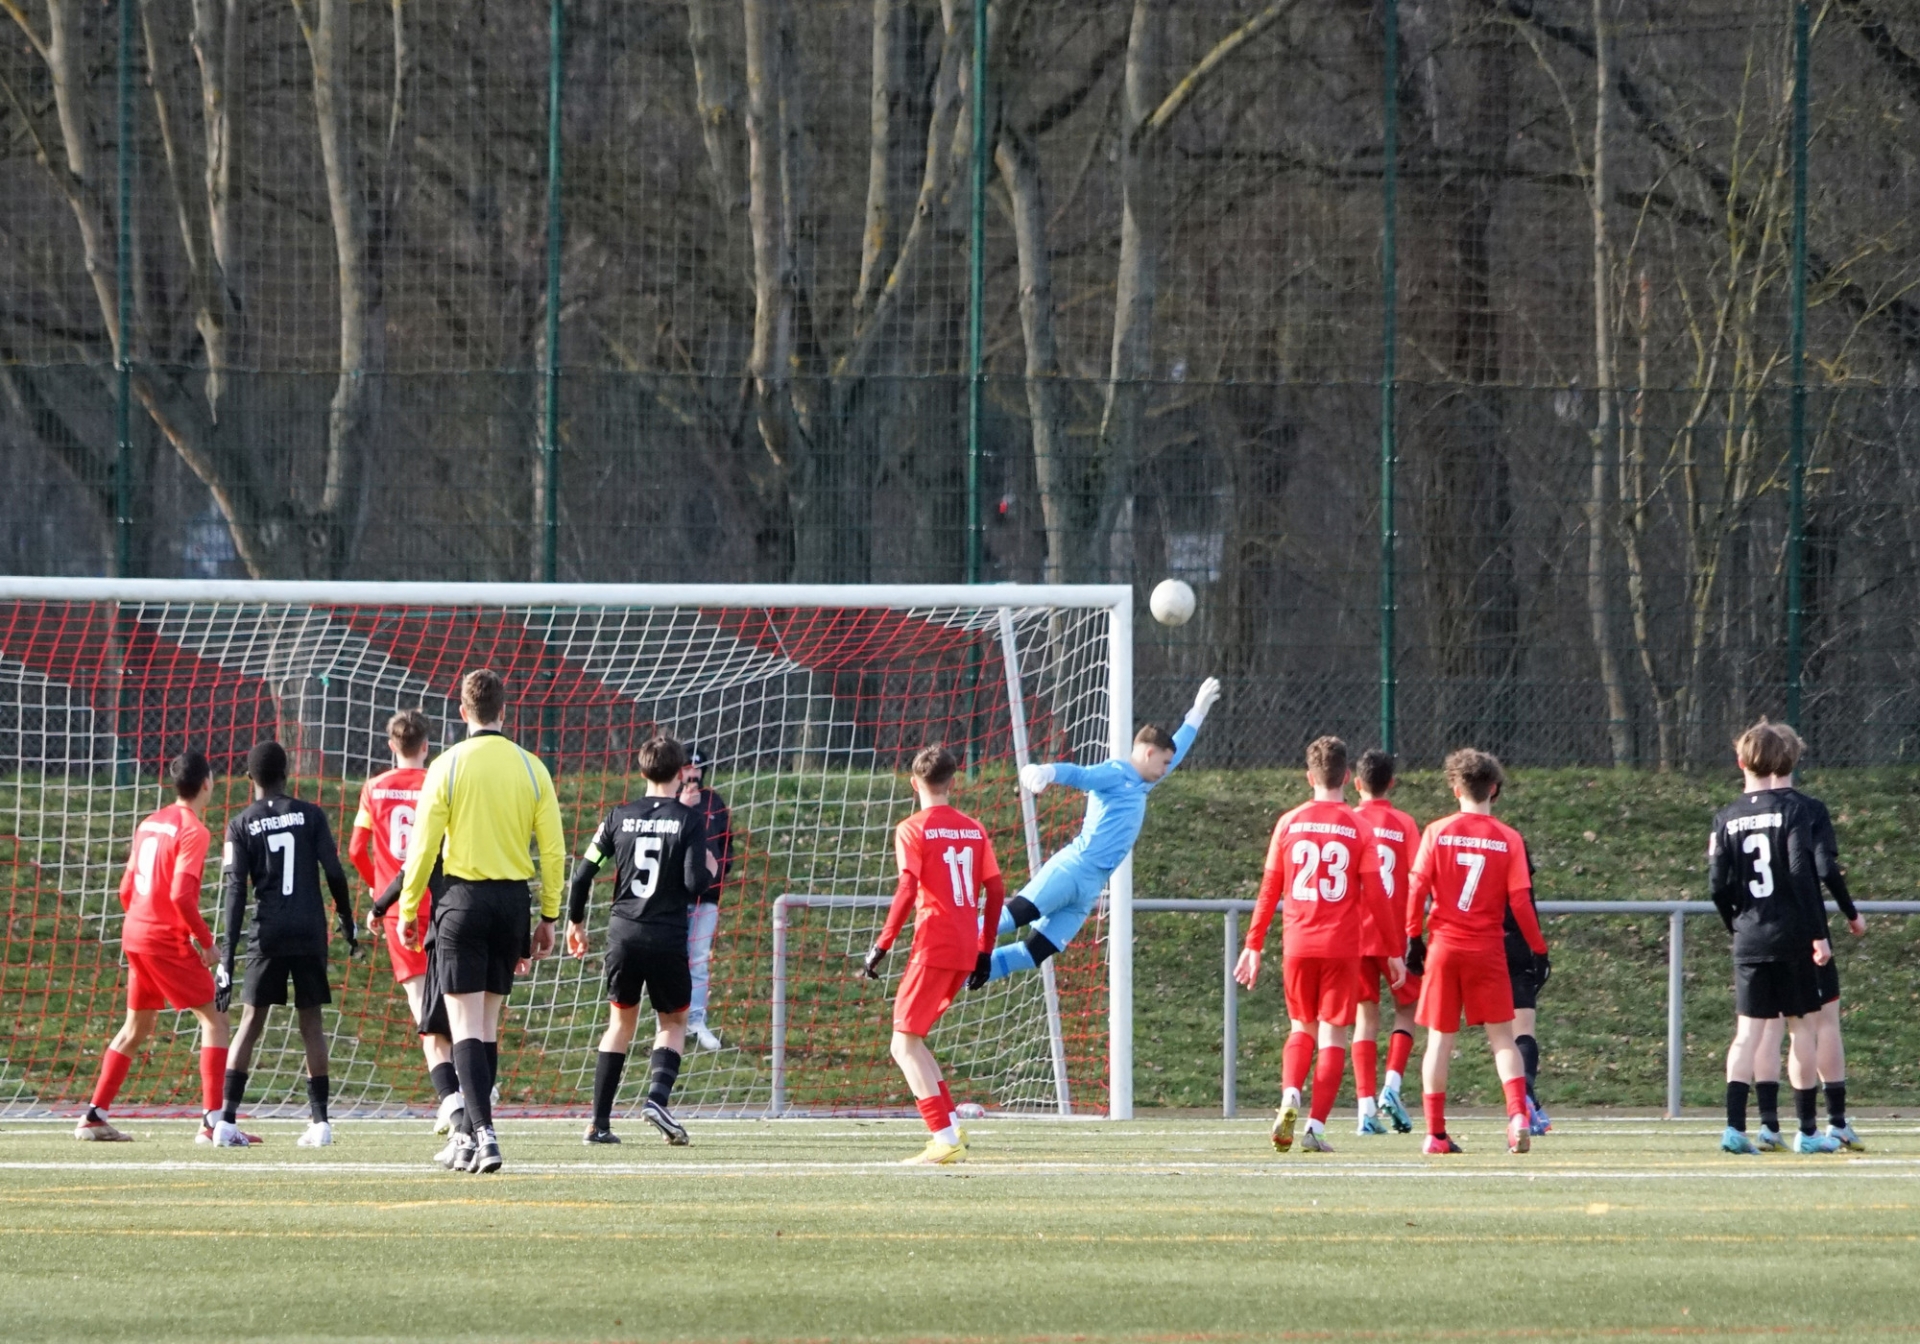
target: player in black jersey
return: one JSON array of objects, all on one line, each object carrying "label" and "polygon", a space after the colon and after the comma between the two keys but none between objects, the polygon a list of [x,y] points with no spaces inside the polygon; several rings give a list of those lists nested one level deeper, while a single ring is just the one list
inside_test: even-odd
[{"label": "player in black jersey", "polygon": [[1837,1151],[1838,1143],[1814,1132],[1817,1020],[1820,1005],[1816,967],[1832,959],[1814,856],[1813,812],[1802,795],[1774,784],[1791,769],[1792,757],[1786,740],[1764,719],[1737,738],[1734,747],[1745,785],[1743,796],[1716,814],[1708,850],[1711,896],[1734,939],[1737,1027],[1727,1060],[1727,1124],[1721,1148],[1743,1154],[1759,1151],[1745,1133],[1747,1099],[1755,1078],[1755,1058],[1767,1020],[1784,1017],[1791,1040],[1789,1067],[1800,1112],[1800,1134],[1794,1149],[1808,1153]]},{"label": "player in black jersey", "polygon": [[[251,1056],[267,1024],[270,1007],[286,1003],[289,980],[306,1055],[311,1123],[298,1146],[314,1147],[330,1145],[328,1047],[320,1006],[330,1002],[327,950],[330,936],[319,880],[323,870],[342,931],[353,956],[359,954],[348,884],[325,813],[318,806],[286,795],[287,755],[278,742],[257,743],[247,760],[256,800],[228,821],[223,854],[225,940],[219,1008],[225,1009],[244,925],[249,959],[242,994],[243,1011],[225,1075],[223,1121],[214,1128],[216,1146],[246,1146],[235,1122],[244,1096]],[[255,900],[251,924],[244,920],[250,890]]]},{"label": "player in black jersey", "polygon": [[600,1042],[596,1065],[593,1120],[583,1139],[588,1144],[618,1143],[610,1128],[611,1111],[638,1022],[641,991],[645,988],[656,1016],[649,1091],[641,1115],[673,1145],[688,1144],[687,1133],[667,1108],[681,1062],[692,990],[688,946],[689,910],[718,875],[710,853],[703,812],[680,801],[680,780],[688,758],[681,743],[657,734],[639,747],[638,764],[649,785],[645,797],[616,806],[601,823],[571,879],[567,949],[581,959],[588,953],[586,915],[592,882],[610,860],[616,867],[616,881],[604,961],[611,1018]]},{"label": "player in black jersey", "polygon": [[[1817,1025],[1817,1074],[1829,1108],[1827,1135],[1845,1149],[1864,1152],[1864,1145],[1847,1120],[1847,1073],[1839,1010],[1840,987],[1837,958],[1815,968],[1822,1002]],[[1866,922],[1852,899],[1838,853],[1837,839],[1829,811],[1822,800],[1795,790],[1813,812],[1814,859],[1817,875],[1855,937],[1865,936]],[[1767,1148],[1769,1136],[1778,1145],[1778,1086],[1783,1025],[1776,1021],[1769,1023],[1757,1051],[1755,1091],[1760,1102],[1763,1126],[1760,1145]],[[1792,763],[1787,774],[1773,778],[1775,788],[1794,789],[1793,774],[1806,745],[1790,727],[1772,724],[1790,750]]]},{"label": "player in black jersey", "polygon": [[[1535,954],[1528,944],[1510,907],[1503,922],[1505,952],[1515,1007],[1514,1027],[1516,1047],[1524,1064],[1529,1128],[1534,1136],[1544,1135],[1552,1130],[1551,1120],[1538,1100],[1537,1087],[1540,1053],[1536,1034],[1538,995],[1550,978],[1551,962],[1547,954]],[[1529,873],[1537,872],[1530,849],[1528,855]],[[1531,887],[1526,899],[1534,900]]]}]

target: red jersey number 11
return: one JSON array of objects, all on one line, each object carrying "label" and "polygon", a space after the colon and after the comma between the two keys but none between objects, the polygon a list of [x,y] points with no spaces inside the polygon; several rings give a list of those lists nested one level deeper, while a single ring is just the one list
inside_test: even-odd
[{"label": "red jersey number 11", "polygon": [[974,851],[970,848],[948,847],[942,856],[948,870],[950,890],[956,907],[975,907],[974,872]]}]

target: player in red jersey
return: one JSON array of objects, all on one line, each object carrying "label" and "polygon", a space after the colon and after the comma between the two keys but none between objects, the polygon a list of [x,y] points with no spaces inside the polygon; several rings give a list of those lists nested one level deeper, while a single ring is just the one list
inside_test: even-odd
[{"label": "player in red jersey", "polygon": [[[1490,810],[1504,780],[1503,768],[1493,755],[1468,748],[1448,755],[1444,772],[1461,810],[1426,827],[1412,871],[1407,912],[1409,966],[1425,975],[1415,1020],[1428,1030],[1423,1076],[1427,1153],[1461,1152],[1445,1129],[1445,1090],[1450,1057],[1463,1010],[1468,1024],[1484,1026],[1506,1098],[1509,1152],[1525,1153],[1530,1146],[1524,1063],[1515,1042],[1513,997],[1504,944],[1504,922],[1510,908],[1533,955],[1544,960],[1547,950],[1531,900],[1531,876],[1524,842],[1516,831],[1493,818]],[[1422,940],[1429,896],[1433,899],[1432,948],[1428,952]]]},{"label": "player in red jersey", "polygon": [[[1414,1012],[1423,979],[1409,972],[1394,986],[1386,962],[1391,945],[1404,945],[1406,887],[1420,832],[1414,818],[1393,806],[1387,797],[1395,782],[1396,763],[1392,754],[1378,748],[1363,753],[1356,764],[1354,783],[1361,800],[1356,809],[1375,844],[1395,938],[1381,938],[1369,929],[1362,946],[1361,985],[1352,1054],[1359,1110],[1358,1134],[1384,1134],[1378,1115],[1384,1113],[1397,1133],[1411,1133],[1412,1123],[1401,1099],[1403,1076],[1413,1049]],[[1387,979],[1395,1010],[1393,1027],[1388,1044],[1384,1085],[1377,1090],[1381,979]]]},{"label": "player in red jersey", "polygon": [[963,986],[977,989],[987,982],[1005,891],[995,852],[983,824],[949,805],[949,788],[960,762],[945,747],[921,749],[912,762],[912,785],[920,809],[896,827],[895,839],[900,878],[885,925],[865,959],[864,974],[871,980],[880,978],[880,964],[902,930],[910,913],[916,914],[912,950],[894,1001],[891,1055],[900,1066],[931,1135],[926,1147],[906,1164],[946,1165],[967,1157],[966,1133],[959,1128],[952,1094],[925,1039]]},{"label": "player in red jersey", "polygon": [[162,1007],[191,1011],[200,1022],[203,1122],[198,1141],[212,1142],[210,1114],[220,1111],[230,1029],[211,969],[218,961],[212,933],[200,911],[202,877],[210,836],[203,817],[213,792],[210,763],[199,750],[187,750],[170,762],[169,773],[177,801],[146,818],[137,827],[119,893],[125,916],[121,945],[128,963],[128,1010],[125,1023],[106,1048],[90,1104],[74,1131],[79,1140],[126,1142],[132,1138],[111,1125],[106,1115],[132,1066],[132,1053],[152,1034]]},{"label": "player in red jersey", "polygon": [[[461,1103],[456,1073],[451,1060],[451,1041],[446,1035],[426,1030],[427,952],[407,946],[400,932],[396,878],[402,873],[414,824],[429,751],[429,724],[422,710],[410,709],[394,714],[387,725],[394,768],[364,782],[349,842],[348,858],[370,889],[367,931],[379,935],[384,922],[385,941],[394,978],[406,995],[439,1104],[436,1132],[445,1132]],[[423,919],[430,916],[430,897],[422,897]]]},{"label": "player in red jersey", "polygon": [[1234,975],[1240,984],[1252,990],[1258,978],[1267,932],[1283,893],[1283,974],[1291,1032],[1283,1053],[1283,1100],[1270,1135],[1277,1151],[1291,1148],[1309,1066],[1313,1071],[1312,1105],[1302,1145],[1304,1151],[1331,1152],[1323,1133],[1344,1073],[1347,1036],[1354,1019],[1360,991],[1361,948],[1370,936],[1388,948],[1388,975],[1398,985],[1405,969],[1380,877],[1379,856],[1359,817],[1343,800],[1349,774],[1347,746],[1337,737],[1323,736],[1309,745],[1305,761],[1314,799],[1283,814],[1273,832],[1260,891]]}]

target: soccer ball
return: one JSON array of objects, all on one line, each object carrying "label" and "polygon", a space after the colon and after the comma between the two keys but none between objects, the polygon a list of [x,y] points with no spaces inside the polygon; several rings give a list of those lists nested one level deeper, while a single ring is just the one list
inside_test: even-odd
[{"label": "soccer ball", "polygon": [[1183,625],[1192,617],[1197,600],[1192,589],[1186,582],[1175,579],[1167,579],[1158,584],[1150,594],[1149,607],[1156,620],[1169,627]]},{"label": "soccer ball", "polygon": [[965,1120],[976,1120],[983,1119],[986,1114],[985,1107],[977,1103],[968,1102],[959,1104],[956,1108],[956,1113],[959,1118]]}]

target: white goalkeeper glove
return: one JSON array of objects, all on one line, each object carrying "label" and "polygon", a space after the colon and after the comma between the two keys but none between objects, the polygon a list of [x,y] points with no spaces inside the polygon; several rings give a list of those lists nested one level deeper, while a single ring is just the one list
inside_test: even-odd
[{"label": "white goalkeeper glove", "polygon": [[1019,776],[1021,785],[1030,793],[1037,796],[1054,782],[1054,769],[1051,765],[1029,764],[1020,769]]},{"label": "white goalkeeper glove", "polygon": [[1209,677],[1201,685],[1196,695],[1195,701],[1185,717],[1185,723],[1197,731],[1203,724],[1208,713],[1221,697],[1221,685],[1217,678]]}]

